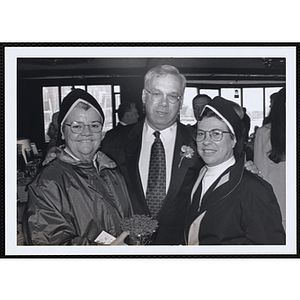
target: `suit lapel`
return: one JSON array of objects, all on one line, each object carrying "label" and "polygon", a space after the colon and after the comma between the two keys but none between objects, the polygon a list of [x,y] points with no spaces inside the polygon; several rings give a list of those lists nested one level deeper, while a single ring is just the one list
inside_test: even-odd
[{"label": "suit lapel", "polygon": [[131,184],[131,188],[134,192],[136,199],[144,210],[145,212],[149,213],[148,205],[147,206],[143,189],[139,171],[139,160],[141,147],[142,137],[142,133],[144,122],[143,120],[135,125],[128,135],[128,142],[125,146],[125,159],[129,177]]},{"label": "suit lapel", "polygon": [[[162,217],[172,203],[176,197],[180,190],[185,177],[188,170],[191,166],[195,165],[195,160],[198,161],[197,152],[195,146],[195,144],[192,139],[189,132],[186,132],[183,124],[177,123],[177,130],[174,151],[172,166],[170,185],[165,200],[161,209],[158,215],[158,218]],[[194,154],[191,159],[183,158],[181,162],[181,157],[180,152],[183,145],[189,146],[194,150]]]},{"label": "suit lapel", "polygon": [[[168,210],[168,209],[178,194],[180,190],[187,172],[191,168],[200,163],[197,153],[196,145],[195,144],[188,129],[182,124],[178,123],[177,128],[172,167],[170,185],[163,205],[157,217],[159,220]],[[127,136],[128,142],[125,146],[125,158],[128,174],[130,176],[131,188],[135,195],[136,199],[145,212],[149,213],[149,209],[147,205],[143,189],[139,172],[139,161],[144,121],[141,121],[134,126]],[[188,146],[194,150],[193,158],[183,158],[181,162],[180,152],[183,145]]]}]

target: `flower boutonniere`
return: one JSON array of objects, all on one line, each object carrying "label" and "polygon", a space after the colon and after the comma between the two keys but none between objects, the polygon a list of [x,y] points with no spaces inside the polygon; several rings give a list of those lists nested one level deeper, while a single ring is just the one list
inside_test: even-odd
[{"label": "flower boutonniere", "polygon": [[181,159],[179,163],[178,167],[179,169],[184,158],[190,159],[191,158],[194,156],[194,151],[191,147],[184,145],[181,147],[181,151],[180,153]]}]

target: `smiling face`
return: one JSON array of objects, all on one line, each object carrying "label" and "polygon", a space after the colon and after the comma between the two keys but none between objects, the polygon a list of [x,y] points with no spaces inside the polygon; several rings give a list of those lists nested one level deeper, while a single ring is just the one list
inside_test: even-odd
[{"label": "smiling face", "polygon": [[[72,132],[70,126],[64,125],[62,131],[62,137],[65,141],[66,145],[69,149],[74,155],[76,157],[82,160],[88,160],[92,159],[99,147],[101,140],[102,132],[94,133],[90,130],[89,126],[85,126],[82,133],[76,134]],[[66,124],[70,124],[73,122],[82,122],[86,125],[90,124],[97,121],[103,123],[102,119],[98,112],[94,109],[90,108],[87,110],[79,107],[75,107],[70,113],[64,122]]]},{"label": "smiling face", "polygon": [[151,94],[144,89],[143,92],[142,99],[145,106],[147,120],[152,128],[156,130],[162,130],[167,128],[171,126],[176,122],[179,112],[181,108],[183,99],[179,100],[175,103],[170,103],[167,98],[167,94],[171,94],[179,96],[182,96],[182,83],[179,77],[171,74],[169,74],[163,77],[153,77],[148,87],[144,87],[152,93],[157,92],[164,94],[162,99],[158,102],[154,102]]},{"label": "smiling face", "polygon": [[[235,145],[235,141],[234,141],[229,133],[223,133],[223,137],[221,141],[214,141],[210,138],[209,133],[206,133],[206,136],[204,140],[200,142],[197,142],[197,147],[198,153],[204,161],[209,167],[218,165],[228,160],[233,154],[233,149]],[[213,129],[218,129],[224,131],[230,131],[227,126],[224,122],[215,117],[205,117],[200,121],[198,123],[198,130],[209,131]]]}]

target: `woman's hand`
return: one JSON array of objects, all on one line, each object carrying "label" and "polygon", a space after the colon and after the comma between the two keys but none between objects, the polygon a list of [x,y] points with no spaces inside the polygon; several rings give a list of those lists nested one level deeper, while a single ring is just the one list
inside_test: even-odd
[{"label": "woman's hand", "polygon": [[124,242],[125,238],[131,233],[129,231],[125,231],[121,233],[121,235],[116,238],[110,245],[128,245]]},{"label": "woman's hand", "polygon": [[262,177],[261,171],[258,168],[253,162],[254,161],[247,161],[244,165],[244,166],[246,169],[246,170],[250,171],[250,172]]}]

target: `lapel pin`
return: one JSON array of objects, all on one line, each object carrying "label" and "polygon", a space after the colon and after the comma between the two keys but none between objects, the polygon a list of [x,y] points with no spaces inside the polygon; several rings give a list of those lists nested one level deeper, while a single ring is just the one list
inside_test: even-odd
[{"label": "lapel pin", "polygon": [[191,158],[194,156],[194,151],[191,147],[184,145],[181,148],[181,150],[180,155],[181,157],[178,167],[179,169],[184,158],[190,159]]}]

